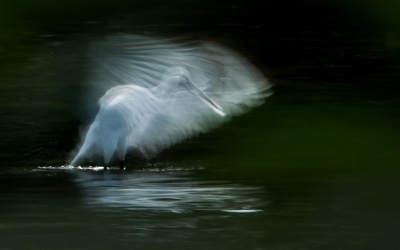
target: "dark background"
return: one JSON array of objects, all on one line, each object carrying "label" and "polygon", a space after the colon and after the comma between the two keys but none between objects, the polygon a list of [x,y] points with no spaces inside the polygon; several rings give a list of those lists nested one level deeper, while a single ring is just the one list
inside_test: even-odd
[{"label": "dark background", "polygon": [[224,159],[223,165],[230,160],[240,174],[243,170],[241,163],[251,163],[253,171],[245,171],[258,176],[260,171],[273,170],[305,173],[317,171],[319,178],[326,172],[328,176],[339,169],[376,170],[379,165],[392,169],[399,165],[397,153],[400,137],[398,131],[400,45],[398,3],[393,1],[323,1],[262,1],[30,1],[4,2],[1,11],[0,90],[1,96],[1,154],[5,166],[63,165],[67,163],[69,153],[79,140],[79,128],[83,122],[82,100],[88,77],[86,52],[92,42],[110,34],[127,33],[167,37],[183,37],[216,41],[241,52],[259,67],[274,85],[274,94],[265,105],[211,133],[179,145],[164,153],[168,158],[203,157],[217,160]]}]

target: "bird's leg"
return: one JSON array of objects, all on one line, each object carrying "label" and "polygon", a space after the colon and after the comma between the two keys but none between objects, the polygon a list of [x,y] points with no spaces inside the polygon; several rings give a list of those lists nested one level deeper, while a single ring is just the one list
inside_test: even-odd
[{"label": "bird's leg", "polygon": [[103,148],[104,168],[106,171],[109,166],[110,161],[113,155],[116,148],[117,142],[117,138],[111,133],[105,133],[100,136],[100,142]]},{"label": "bird's leg", "polygon": [[124,161],[127,149],[127,145],[126,138],[120,138],[117,145],[117,150],[120,161],[120,170],[123,170],[124,168]]}]

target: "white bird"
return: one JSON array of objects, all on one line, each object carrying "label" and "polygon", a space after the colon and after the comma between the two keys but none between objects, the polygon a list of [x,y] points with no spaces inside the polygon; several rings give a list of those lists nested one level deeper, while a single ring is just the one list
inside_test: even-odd
[{"label": "white bird", "polygon": [[175,144],[216,127],[234,116],[248,111],[250,107],[261,105],[267,96],[270,85],[262,73],[243,57],[232,51],[215,44],[204,42],[196,45],[179,43],[174,40],[160,40],[130,35],[118,35],[96,44],[91,54],[94,64],[93,84],[90,89],[93,97],[106,92],[99,100],[100,108],[85,137],[83,144],[70,164],[75,165],[84,158],[103,157],[105,170],[116,151],[120,161],[120,169],[124,168],[124,160],[127,150],[139,151],[145,158],[150,159],[163,150]]}]

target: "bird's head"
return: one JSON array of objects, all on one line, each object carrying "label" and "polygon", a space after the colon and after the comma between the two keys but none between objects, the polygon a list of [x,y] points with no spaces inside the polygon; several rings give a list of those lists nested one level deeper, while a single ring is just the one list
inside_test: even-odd
[{"label": "bird's head", "polygon": [[189,71],[182,67],[174,67],[167,71],[164,75],[162,80],[166,93],[172,96],[174,94],[181,91],[189,91],[199,98],[211,108],[215,112],[221,116],[225,116],[226,115],[222,107],[221,107],[216,103],[206,94],[199,88],[195,84],[190,77]]}]

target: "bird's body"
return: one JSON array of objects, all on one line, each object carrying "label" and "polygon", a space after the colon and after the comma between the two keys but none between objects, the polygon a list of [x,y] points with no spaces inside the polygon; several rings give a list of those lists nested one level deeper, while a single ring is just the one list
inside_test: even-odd
[{"label": "bird's body", "polygon": [[161,108],[156,107],[156,102],[149,102],[149,99],[156,100],[148,89],[134,85],[126,85],[111,88],[99,101],[100,109],[94,121],[91,125],[88,131],[83,145],[77,155],[71,163],[73,165],[90,150],[96,153],[103,154],[104,162],[106,167],[110,161],[115,151],[117,151],[119,159],[123,162],[127,149],[127,139],[134,129],[138,127],[140,121],[144,121],[150,114],[141,112],[141,106],[149,103],[154,104],[152,108],[145,107],[143,109],[157,111]]},{"label": "bird's body", "polygon": [[[181,45],[159,41],[147,40],[143,37],[130,36],[121,38],[121,44],[115,44],[114,38],[101,46],[108,54],[95,58],[103,68],[101,80],[104,81],[105,76],[109,78],[109,82],[97,85],[107,90],[105,94],[99,99],[100,108],[86,135],[84,143],[70,165],[75,165],[84,157],[89,158],[96,154],[103,156],[105,169],[116,151],[122,163],[128,150],[133,149],[140,152],[145,158],[150,159],[166,148],[183,140],[205,132],[221,124],[232,116],[243,113],[250,107],[260,105],[267,95],[265,91],[270,87],[267,81],[253,66],[240,56],[215,45],[208,47],[187,48]],[[112,45],[119,46],[119,54],[110,49]]]}]

